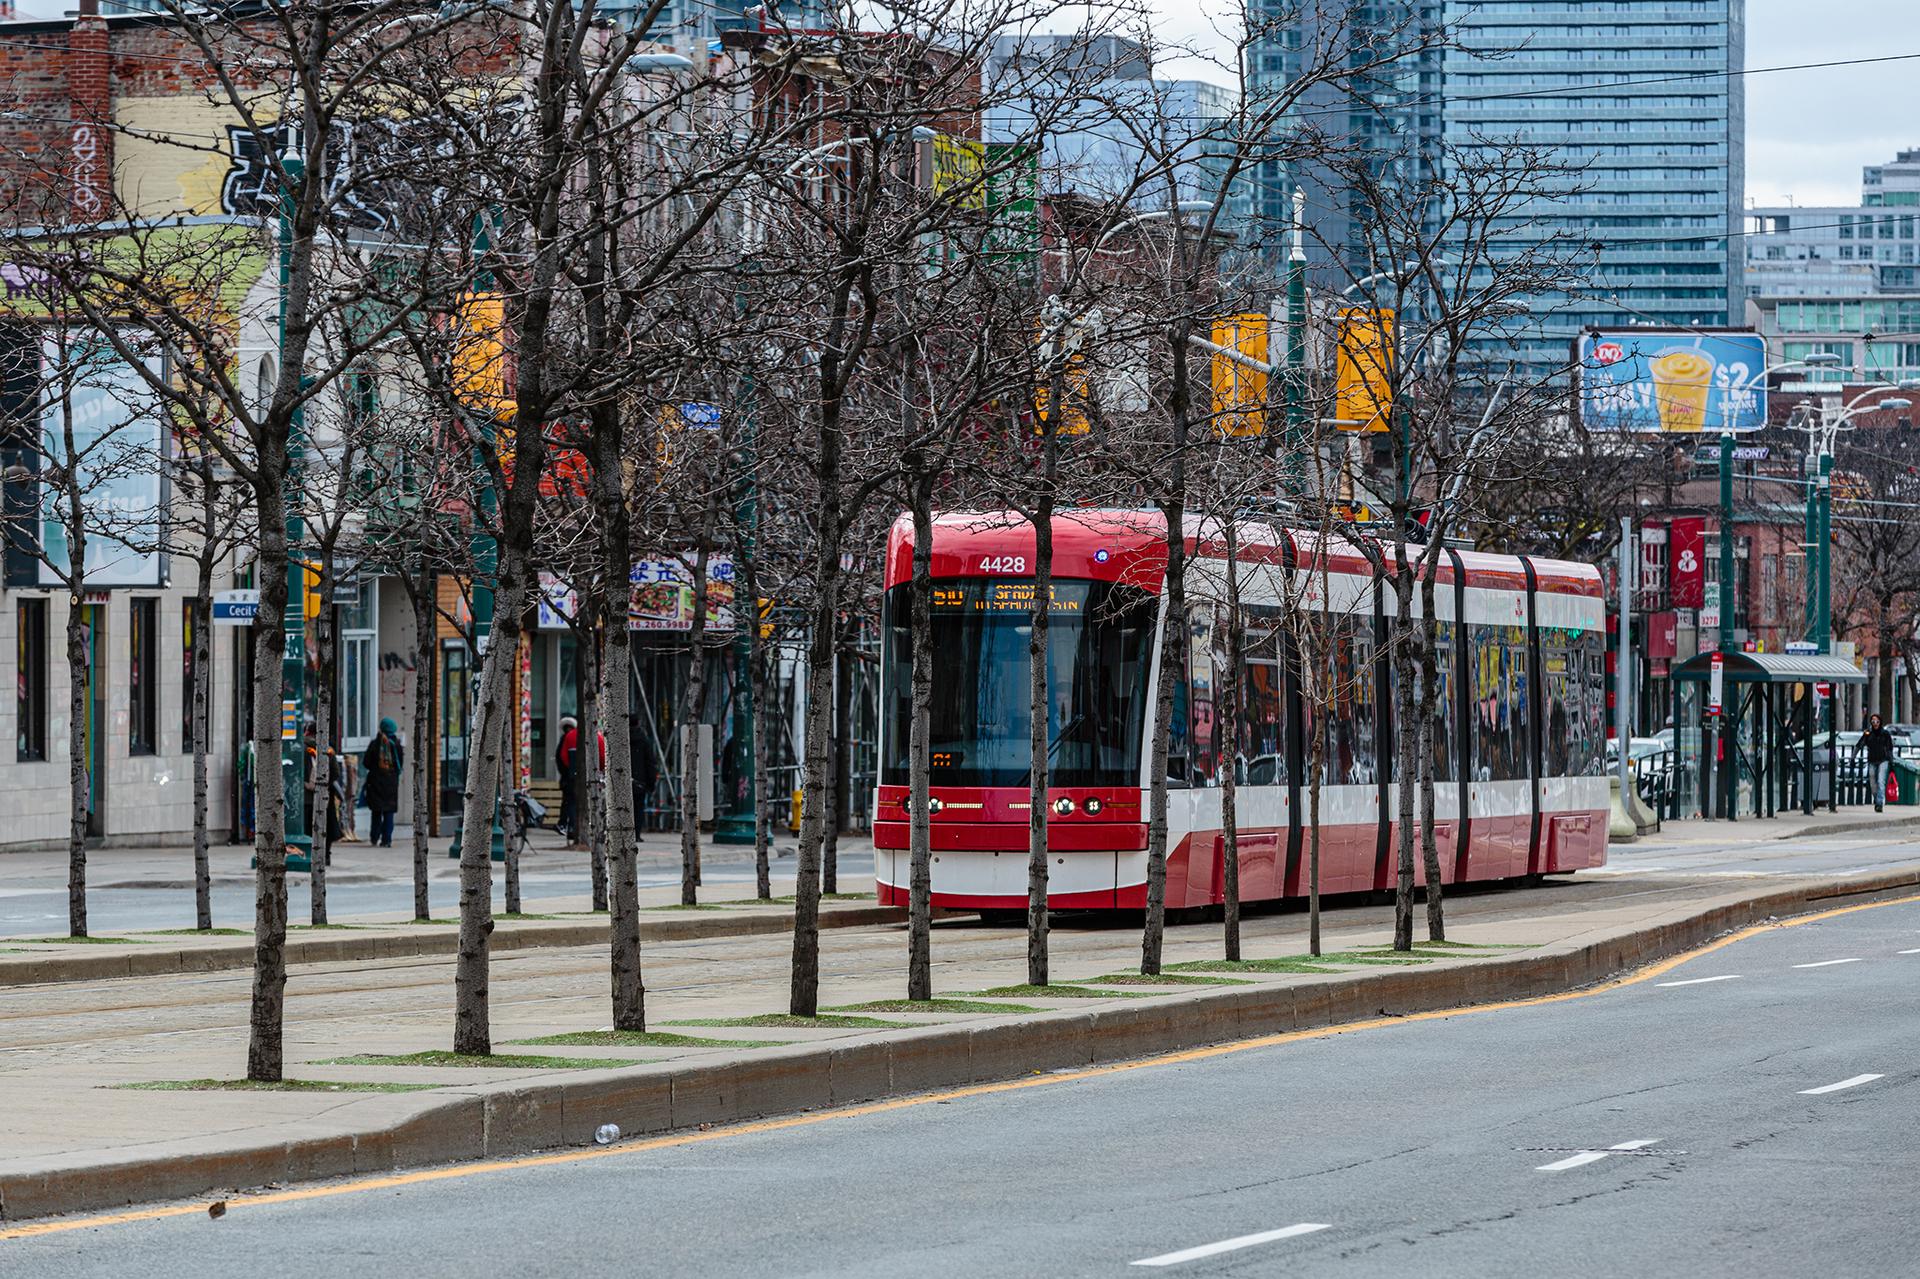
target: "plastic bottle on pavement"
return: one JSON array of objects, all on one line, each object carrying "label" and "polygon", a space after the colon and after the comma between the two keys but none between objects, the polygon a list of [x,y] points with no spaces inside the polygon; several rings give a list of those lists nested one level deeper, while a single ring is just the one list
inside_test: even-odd
[{"label": "plastic bottle on pavement", "polygon": [[618,1140],[621,1134],[620,1128],[616,1124],[608,1123],[599,1126],[595,1133],[595,1141],[601,1145],[608,1145]]}]

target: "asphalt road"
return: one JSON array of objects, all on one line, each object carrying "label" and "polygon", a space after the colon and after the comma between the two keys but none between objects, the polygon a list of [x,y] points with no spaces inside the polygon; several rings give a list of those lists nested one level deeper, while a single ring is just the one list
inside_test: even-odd
[{"label": "asphalt road", "polygon": [[[194,919],[190,848],[157,853],[92,852],[89,861],[89,930],[99,936],[119,931],[192,927]],[[402,833],[393,850],[371,850],[362,845],[338,849],[326,892],[330,918],[336,920],[397,912],[410,914],[413,906],[411,844]],[[65,854],[0,854],[0,938],[64,933],[68,922]],[[585,852],[559,852],[557,844],[542,844],[522,862],[522,904],[589,894],[590,875]],[[212,908],[216,925],[251,928],[255,906],[248,849],[216,848]],[[704,888],[753,885],[755,878],[751,847],[708,844],[703,851],[702,878]],[[429,887],[430,911],[439,916],[458,912],[457,862],[447,857],[447,839],[433,840]],[[643,849],[640,888],[679,885],[679,848],[657,834]],[[863,843],[841,847],[841,873],[864,880],[873,873],[870,849]],[[302,873],[289,878],[289,917],[298,923],[310,917],[308,877]],[[774,875],[792,874],[792,839],[775,842],[789,854],[774,864]],[[503,873],[496,863],[494,875],[494,909],[505,910]]]},{"label": "asphalt road", "polygon": [[364,1269],[423,1275],[1122,1275],[1135,1273],[1432,1276],[1773,1275],[1912,1276],[1920,1252],[1920,1221],[1912,1211],[1920,1009],[1920,904],[1865,909],[1744,939],[1631,986],[1556,1000],[1066,1078],[1056,1082],[720,1134],[695,1143],[471,1170],[469,1175],[231,1208],[219,1221],[201,1213],[0,1243],[0,1272],[15,1277],[150,1274],[323,1276]]}]

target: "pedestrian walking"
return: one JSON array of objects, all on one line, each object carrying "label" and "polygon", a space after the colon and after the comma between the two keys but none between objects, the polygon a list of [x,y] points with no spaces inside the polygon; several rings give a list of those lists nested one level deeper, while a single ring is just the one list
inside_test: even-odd
[{"label": "pedestrian walking", "polygon": [[363,753],[360,763],[363,777],[362,794],[370,815],[369,841],[374,846],[392,848],[393,827],[398,805],[401,773],[404,765],[404,748],[398,738],[398,724],[390,717],[381,719],[378,733]]},{"label": "pedestrian walking", "polygon": [[577,788],[578,741],[577,720],[568,714],[560,719],[561,735],[555,751],[555,761],[562,794],[561,810],[556,827],[570,845],[578,842],[576,830],[578,822]]},{"label": "pedestrian walking", "polygon": [[1874,808],[1876,812],[1883,811],[1890,768],[1894,753],[1894,738],[1877,713],[1869,717],[1867,727],[1860,741],[1858,749],[1864,751],[1872,780]]}]

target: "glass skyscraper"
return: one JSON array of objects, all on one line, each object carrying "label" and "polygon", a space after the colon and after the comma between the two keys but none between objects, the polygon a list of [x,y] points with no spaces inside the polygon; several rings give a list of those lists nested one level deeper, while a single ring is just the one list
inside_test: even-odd
[{"label": "glass skyscraper", "polygon": [[[1531,312],[1516,322],[1520,356],[1534,369],[1565,364],[1572,339],[1586,326],[1726,326],[1742,316],[1742,256],[1737,239],[1744,194],[1744,0],[1366,0],[1318,0],[1299,20],[1274,22],[1255,53],[1255,68],[1267,85],[1281,86],[1337,39],[1350,65],[1380,57],[1383,31],[1408,46],[1444,24],[1446,49],[1418,51],[1392,69],[1362,77],[1359,95],[1333,85],[1308,91],[1284,129],[1310,124],[1351,155],[1367,154],[1386,191],[1397,181],[1429,204],[1422,218],[1438,226],[1462,174],[1517,145],[1546,149],[1532,177],[1540,194],[1496,223],[1481,255],[1510,261],[1539,250],[1586,263],[1582,281],[1530,297]],[[1292,185],[1306,189],[1317,287],[1337,286],[1390,263],[1368,261],[1367,210],[1323,168],[1291,173],[1277,162],[1263,167],[1255,183],[1256,212],[1274,229],[1285,224]]]},{"label": "glass skyscraper", "polygon": [[1744,0],[1447,0],[1445,17],[1462,47],[1446,55],[1443,139],[1450,153],[1467,154],[1512,139],[1555,148],[1556,159],[1573,170],[1551,182],[1563,189],[1502,229],[1491,241],[1495,256],[1519,254],[1548,237],[1587,242],[1594,272],[1585,287],[1538,297],[1523,337],[1531,365],[1566,360],[1569,342],[1582,328],[1646,326],[1713,327],[1740,322],[1744,259],[1737,240],[1744,198]]}]

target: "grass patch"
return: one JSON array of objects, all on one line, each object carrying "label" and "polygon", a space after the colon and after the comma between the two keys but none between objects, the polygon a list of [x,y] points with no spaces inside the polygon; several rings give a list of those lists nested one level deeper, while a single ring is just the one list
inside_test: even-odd
[{"label": "grass patch", "polygon": [[1179,972],[1214,973],[1237,973],[1248,972],[1270,974],[1337,974],[1339,969],[1315,963],[1308,963],[1290,957],[1281,958],[1233,961],[1219,960],[1192,961],[1169,966]]},{"label": "grass patch", "polygon": [[551,921],[559,919],[559,915],[515,912],[513,913],[504,913],[494,916],[495,919],[530,921]]},{"label": "grass patch", "polygon": [[638,1032],[611,1030],[597,1030],[565,1033],[513,1041],[517,1045],[548,1046],[592,1046],[670,1048],[755,1048],[780,1046],[780,1041],[732,1040],[688,1036],[662,1032]]},{"label": "grass patch", "polygon": [[[1447,941],[1423,941],[1415,944],[1410,952],[1396,953],[1429,954],[1447,954],[1462,957],[1474,957],[1474,952],[1493,952],[1533,948],[1533,944],[1475,944]],[[1358,953],[1393,953],[1391,946],[1362,947]]]},{"label": "grass patch", "polygon": [[1284,957],[1300,962],[1345,964],[1350,965],[1415,965],[1430,962],[1432,957],[1388,950],[1380,951],[1357,951],[1327,952],[1318,956],[1300,955]]},{"label": "grass patch", "polygon": [[36,944],[152,944],[137,938],[129,938],[113,936],[94,936],[80,937],[64,936],[62,937],[47,937],[23,938],[19,940]]},{"label": "grass patch", "polygon": [[365,926],[347,924],[331,923],[315,925],[316,924],[289,924],[289,931],[323,931],[346,930],[357,930]]},{"label": "grass patch", "polygon": [[143,935],[154,936],[184,936],[195,937],[218,936],[253,936],[252,929],[226,928],[213,928],[207,929],[183,928],[181,929],[143,930]]},{"label": "grass patch", "polygon": [[1036,1013],[1044,1010],[1037,1007],[1014,1003],[986,1002],[952,998],[934,998],[927,1000],[879,1000],[839,1007],[830,1011],[856,1013],[879,1012],[902,1013],[963,1013],[998,1014]]},{"label": "grass patch", "polygon": [[1018,984],[971,992],[963,992],[962,997],[1015,998],[1110,998],[1151,997],[1149,992],[1127,992],[1096,990],[1084,985],[1064,984],[1041,986]]},{"label": "grass patch", "polygon": [[649,1064],[642,1061],[533,1055],[503,1054],[481,1055],[434,1050],[407,1054],[360,1054],[326,1060],[314,1063],[324,1065],[411,1066],[499,1069],[578,1069],[622,1067]]},{"label": "grass patch", "polygon": [[728,904],[720,903],[696,903],[691,905],[683,903],[674,903],[641,908],[645,911],[655,912],[666,911],[719,911],[729,909]]},{"label": "grass patch", "polygon": [[163,1091],[248,1091],[348,1093],[398,1093],[432,1090],[440,1085],[431,1084],[376,1082],[349,1082],[291,1079],[264,1082],[244,1079],[227,1080],[209,1079],[148,1081],[113,1085],[117,1089]]},{"label": "grass patch", "polygon": [[1134,972],[1125,972],[1080,980],[1080,984],[1089,985],[1147,986],[1156,985],[1187,985],[1228,986],[1253,984],[1228,977],[1166,972],[1150,976]]},{"label": "grass patch", "polygon": [[704,1027],[748,1027],[781,1028],[887,1029],[906,1028],[908,1024],[861,1016],[824,1014],[813,1017],[800,1017],[782,1013],[769,1013],[737,1018],[716,1018],[683,1020],[666,1023],[675,1026]]}]

